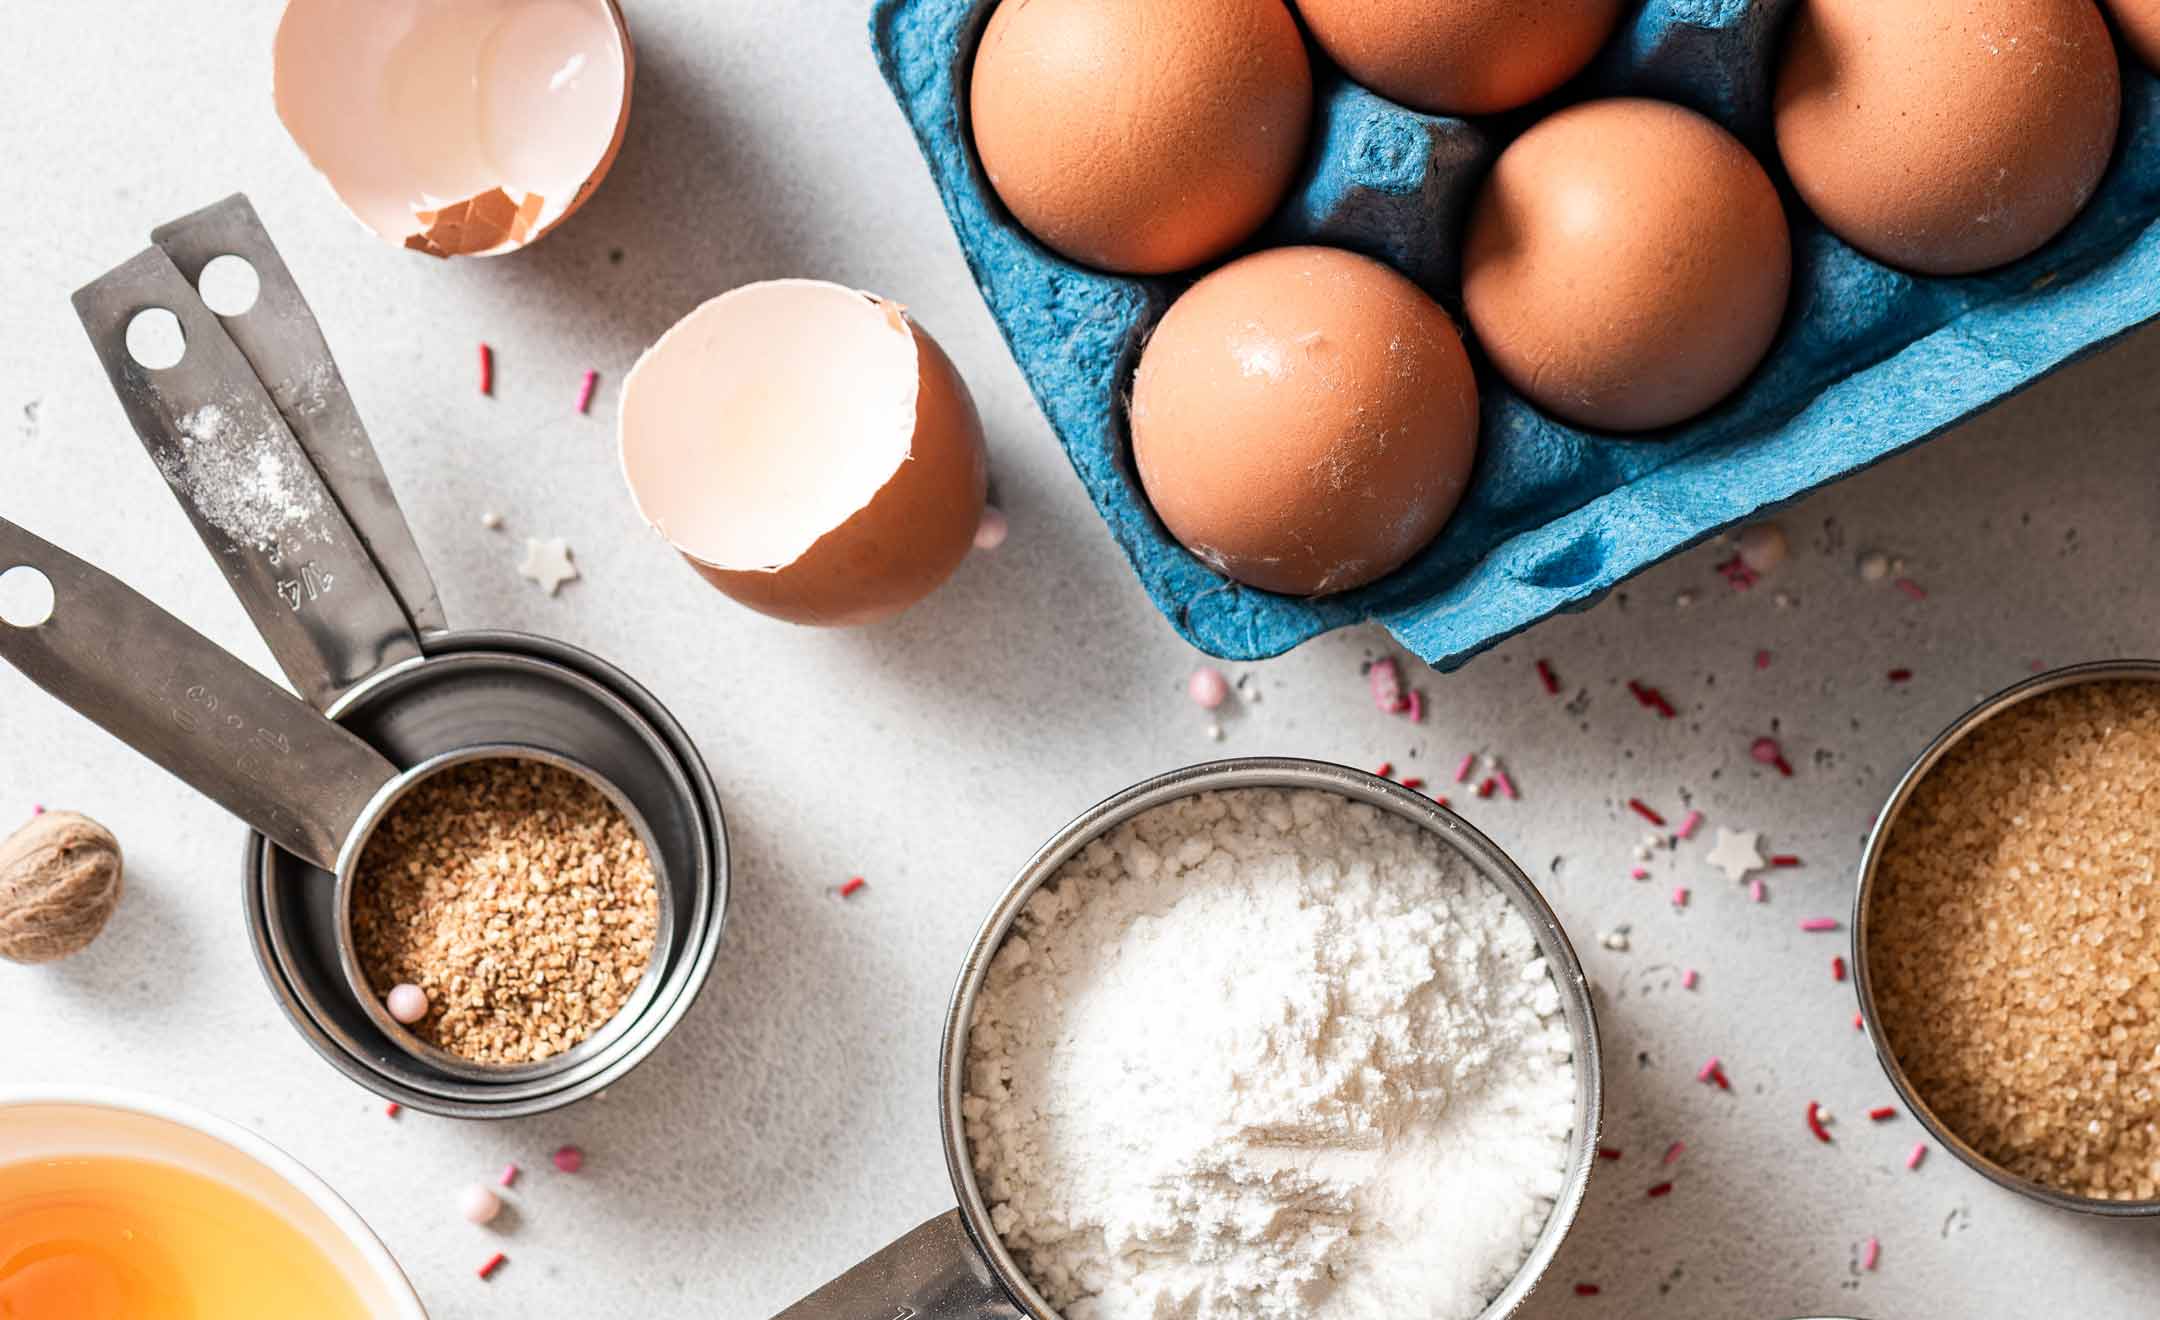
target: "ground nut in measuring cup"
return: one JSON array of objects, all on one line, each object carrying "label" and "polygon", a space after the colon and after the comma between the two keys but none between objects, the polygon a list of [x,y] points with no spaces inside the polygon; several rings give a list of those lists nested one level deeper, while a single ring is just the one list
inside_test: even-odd
[{"label": "ground nut in measuring cup", "polygon": [[[708,975],[726,905],[724,828],[709,777],[683,731],[649,694],[604,662],[558,642],[508,633],[446,633],[435,590],[311,313],[251,207],[237,196],[156,231],[156,245],[77,293],[74,303],[136,430],[304,702],[298,701],[113,579],[13,526],[0,524],[0,566],[38,569],[55,586],[53,617],[31,628],[0,628],[0,652],[39,683],[256,826],[247,854],[247,905],[259,962],[283,1006],[320,1054],[365,1086],[398,1101],[454,1116],[495,1117],[543,1111],[591,1093],[636,1065],[676,1023]],[[651,926],[649,958],[613,1016],[530,1051],[489,1051],[481,1062],[436,1048],[391,1017],[356,954],[350,913],[356,876],[373,831],[437,773],[491,758],[523,759],[584,780],[629,826],[654,871]],[[214,313],[195,292],[217,262],[238,259],[256,276],[256,297]],[[131,349],[130,330],[147,314],[176,316],[185,344],[171,360],[147,361]]]},{"label": "ground nut in measuring cup", "polygon": [[1431,800],[1354,770],[1302,761],[1252,760],[1197,767],[1144,783],[1091,810],[1037,854],[988,919],[967,960],[947,1019],[942,1052],[944,1146],[961,1209],[929,1223],[784,1313],[781,1320],[890,1315],[1112,1320],[1198,1308],[1216,1316],[1509,1316],[1536,1285],[1574,1219],[1595,1159],[1602,1093],[1596,1027],[1580,965],[1553,916],[1523,874],[1485,839]]}]

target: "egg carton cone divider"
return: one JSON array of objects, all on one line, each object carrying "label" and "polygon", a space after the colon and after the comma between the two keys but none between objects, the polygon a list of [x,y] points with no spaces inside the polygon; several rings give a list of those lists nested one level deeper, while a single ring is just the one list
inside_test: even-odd
[{"label": "egg carton cone divider", "polygon": [[[155,230],[154,245],[75,293],[73,305],[135,430],[295,689],[318,709],[326,709],[362,680],[389,666],[421,656],[419,635],[446,630],[439,596],[320,330],[299,289],[246,197],[237,195]],[[252,304],[228,317],[211,311],[195,286],[212,259],[236,256],[253,268],[260,290]],[[128,349],[128,329],[139,314],[160,308],[177,317],[185,340],[181,360],[160,370],[144,366]]]}]

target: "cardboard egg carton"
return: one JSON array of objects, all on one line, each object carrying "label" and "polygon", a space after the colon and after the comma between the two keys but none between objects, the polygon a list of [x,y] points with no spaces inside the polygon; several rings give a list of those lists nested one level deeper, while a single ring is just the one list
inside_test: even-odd
[{"label": "cardboard egg carton", "polygon": [[1769,110],[1779,43],[1792,0],[1649,0],[1631,13],[1591,67],[1545,102],[1510,114],[1468,120],[1417,114],[1351,83],[1314,51],[1317,110],[1308,168],[1255,246],[1326,242],[1388,260],[1459,314],[1455,256],[1464,218],[1490,160],[1521,130],[1560,104],[1623,93],[1674,100],[1711,116],[1750,145],[1784,191],[1794,239],[1794,286],[1786,322],[1769,359],[1739,393],[1702,418],[1646,437],[1621,438],[1573,428],[1542,415],[1481,364],[1484,443],[1470,493],[1442,536],[1401,570],[1367,588],[1316,601],[1272,595],[1229,581],[1176,544],[1152,512],[1130,463],[1124,402],[1146,333],[1198,271],[1167,279],[1126,278],[1079,267],[1045,249],[1004,212],[975,159],[964,106],[973,49],[993,0],[876,0],[870,28],[879,65],[915,132],[979,287],[1082,481],[1157,607],[1194,646],[1225,659],[1263,659],[1338,627],[1377,619],[1408,649],[1445,670],[1556,612],[1584,608],[1633,574],[1724,529],[1928,439],[2160,313],[2160,80],[2124,52],[2124,117],[2115,159],[2096,197],[2069,230],[2029,259],[1975,277],[1922,279],[1877,264],[1827,233],[1791,195],[1771,141]]}]

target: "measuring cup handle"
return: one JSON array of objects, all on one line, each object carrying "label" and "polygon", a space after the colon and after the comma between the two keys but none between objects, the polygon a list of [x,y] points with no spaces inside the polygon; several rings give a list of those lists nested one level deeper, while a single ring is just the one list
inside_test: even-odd
[{"label": "measuring cup handle", "polygon": [[925,1223],[778,1315],[773,1320],[1023,1320],[1026,1315],[999,1283],[957,1209]]},{"label": "measuring cup handle", "polygon": [[377,794],[400,773],[386,758],[124,584],[4,519],[0,519],[0,574],[22,566],[38,571],[52,587],[51,616],[19,627],[0,618],[0,656],[52,695],[222,805],[288,851],[326,870],[335,870],[343,841]]}]

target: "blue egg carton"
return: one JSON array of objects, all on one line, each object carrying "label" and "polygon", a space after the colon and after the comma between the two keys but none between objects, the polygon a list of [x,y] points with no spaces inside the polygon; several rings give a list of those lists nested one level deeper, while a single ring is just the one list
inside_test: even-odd
[{"label": "blue egg carton", "polygon": [[1741,391],[1708,415],[1651,437],[1621,438],[1574,428],[1541,414],[1481,364],[1483,443],[1470,493],[1440,538],[1402,569],[1370,587],[1315,601],[1261,592],[1224,578],[1177,544],[1152,512],[1131,464],[1123,403],[1144,337],[1192,276],[1143,280],[1077,267],[1034,241],[999,204],[973,151],[964,99],[975,45],[994,0],[875,0],[870,28],[880,68],[914,129],[977,283],[1072,464],[1154,602],[1183,636],[1209,654],[1236,661],[1274,656],[1334,628],[1377,619],[1409,650],[1444,670],[1559,611],[1584,608],[1636,572],[1743,520],[1922,442],[2160,313],[2160,81],[2125,55],[2123,123],[2115,160],[2095,199],[2067,232],[2028,260],[1972,278],[1919,278],[1879,265],[1830,235],[1796,202],[1778,167],[1769,122],[1776,53],[1792,0],[1649,0],[1633,11],[1591,67],[1544,104],[1509,115],[1468,120],[1418,114],[1352,84],[1314,50],[1317,115],[1308,167],[1255,247],[1306,242],[1339,245],[1387,260],[1456,309],[1456,237],[1486,166],[1509,139],[1558,103],[1623,93],[1671,99],[1709,115],[1749,143],[1784,188],[1794,241],[1793,299],[1773,354]]}]

